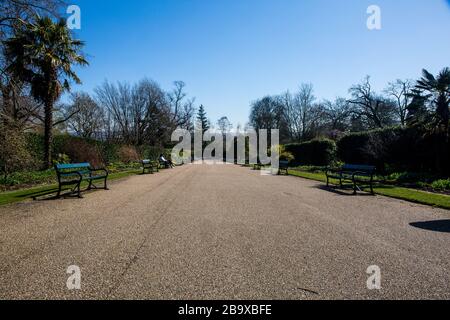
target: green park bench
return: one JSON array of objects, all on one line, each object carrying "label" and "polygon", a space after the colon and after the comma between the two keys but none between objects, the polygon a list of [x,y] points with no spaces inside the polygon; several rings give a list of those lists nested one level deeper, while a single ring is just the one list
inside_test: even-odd
[{"label": "green park bench", "polygon": [[[283,171],[287,173],[285,174],[289,174],[288,171],[289,166],[289,162],[287,161],[280,161],[279,163],[279,167],[278,174],[281,174]],[[253,165],[253,169],[256,170],[260,170],[266,166],[262,164],[262,163],[258,161],[258,163],[254,164]]]},{"label": "green park bench", "polygon": [[260,170],[265,166],[260,162],[259,161],[255,164],[253,164],[253,170]]},{"label": "green park bench", "polygon": [[374,176],[376,172],[376,166],[362,165],[345,164],[341,167],[336,169],[331,168],[326,171],[327,181],[327,186],[329,186],[329,182],[331,178],[338,179],[340,183],[340,187],[343,188],[343,181],[352,181],[353,185],[354,194],[356,194],[358,190],[361,191],[361,189],[358,185],[358,183],[365,183],[369,184],[370,188],[372,194],[374,194],[373,186],[374,180]]},{"label": "green park bench", "polygon": [[147,170],[148,171],[152,174],[155,172],[159,172],[159,164],[157,161],[153,161],[149,160],[145,159],[147,160],[142,160],[143,174],[145,174]]},{"label": "green park bench", "polygon": [[279,164],[279,174],[281,174],[284,170],[287,176],[288,174],[289,176],[289,170],[288,172],[289,166],[289,161],[280,161]]},{"label": "green park bench", "polygon": [[72,190],[72,194],[76,193],[80,199],[82,198],[81,193],[81,184],[84,180],[89,183],[87,191],[93,188],[98,189],[94,184],[95,181],[104,180],[104,185],[103,189],[108,190],[107,185],[108,172],[105,168],[96,169],[92,168],[89,163],[75,163],[73,164],[56,164],[55,167],[56,172],[59,186],[57,196],[59,198],[61,194],[63,186],[75,186]]}]

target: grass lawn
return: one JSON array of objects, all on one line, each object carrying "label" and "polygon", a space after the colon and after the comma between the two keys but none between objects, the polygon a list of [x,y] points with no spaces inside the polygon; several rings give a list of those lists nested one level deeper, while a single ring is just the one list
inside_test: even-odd
[{"label": "grass lawn", "polygon": [[[10,204],[13,203],[31,199],[36,196],[40,196],[45,195],[51,193],[56,193],[58,187],[55,183],[51,185],[41,186],[32,188],[15,191],[0,193],[0,205]],[[137,174],[142,172],[142,170],[131,170],[129,171],[125,171],[117,173],[110,174],[108,180],[114,180]],[[85,182],[82,186],[88,186]]]},{"label": "grass lawn", "polygon": [[[381,195],[413,202],[422,204],[429,205],[450,210],[450,196],[422,191],[418,190],[401,187],[392,186],[388,185],[376,184],[374,188],[375,193]],[[316,173],[303,171],[293,170],[289,170],[290,175],[304,178],[317,181],[326,182],[326,177],[324,173]],[[333,179],[329,182],[334,183],[338,183]]]}]

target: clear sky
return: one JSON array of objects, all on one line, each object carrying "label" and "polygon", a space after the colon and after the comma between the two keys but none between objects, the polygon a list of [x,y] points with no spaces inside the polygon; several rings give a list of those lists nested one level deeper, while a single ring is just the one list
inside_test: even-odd
[{"label": "clear sky", "polygon": [[[159,82],[164,89],[169,89],[174,80],[186,81],[188,94],[196,97],[196,103],[205,105],[209,117],[214,122],[222,116],[227,116],[235,124],[248,122],[250,102],[267,94],[277,94],[287,90],[294,91],[303,82],[314,83],[316,96],[328,99],[347,95],[348,88],[368,75],[372,76],[375,89],[380,90],[390,81],[400,78],[418,79],[423,67],[435,73],[446,66],[450,66],[450,0],[217,0],[75,0],[71,3],[81,6],[82,29],[76,32],[76,36],[86,41],[85,51],[91,66],[78,70],[84,84],[73,89],[92,93],[94,88],[105,80],[134,82],[147,77]],[[368,5],[376,4],[381,8],[382,30],[369,31],[366,26]]]}]

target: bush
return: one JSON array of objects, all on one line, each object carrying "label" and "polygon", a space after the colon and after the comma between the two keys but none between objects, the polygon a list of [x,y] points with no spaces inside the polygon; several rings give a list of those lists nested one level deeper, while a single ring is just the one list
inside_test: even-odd
[{"label": "bush", "polygon": [[358,133],[351,133],[344,136],[337,142],[337,155],[339,159],[346,163],[376,165],[380,172],[408,171],[413,172],[444,173],[447,168],[442,165],[448,158],[448,146],[444,147],[444,138],[427,133],[418,128],[414,128],[392,127],[392,128],[381,129]]},{"label": "bush", "polygon": [[390,174],[385,178],[389,181],[390,181],[398,183],[417,183],[419,182],[428,183],[433,180],[434,177],[431,175],[426,173],[404,172],[398,173],[400,172],[398,172]]},{"label": "bush", "polygon": [[2,127],[0,130],[0,169],[3,174],[5,180],[9,174],[15,171],[21,170],[26,168],[26,166],[33,162],[30,154],[27,148],[26,140],[24,136],[20,130],[13,128]]},{"label": "bush", "polygon": [[158,159],[161,154],[165,154],[165,149],[161,147],[145,146],[141,146],[139,149],[140,154],[141,154],[143,159],[156,160]]},{"label": "bush", "polygon": [[121,146],[118,150],[117,154],[118,156],[118,160],[123,163],[128,164],[134,162],[136,162],[142,160],[137,151],[135,147],[131,146]]},{"label": "bush", "polygon": [[26,147],[31,157],[34,164],[27,167],[26,169],[42,168],[43,164],[42,160],[44,155],[44,139],[43,135],[35,132],[28,132],[23,135],[26,141]]},{"label": "bush", "polygon": [[70,157],[65,154],[58,154],[57,158],[53,160],[53,163],[54,165],[59,164],[67,164],[71,163]]},{"label": "bush", "polygon": [[7,177],[0,178],[0,190],[8,190],[12,187],[19,186],[29,186],[38,184],[55,183],[56,181],[56,177],[55,173],[53,169],[42,171],[31,171],[15,172],[11,174]]},{"label": "bush", "polygon": [[445,179],[447,180],[440,180],[434,181],[431,185],[433,189],[438,190],[445,191],[450,190],[450,179]]},{"label": "bush", "polygon": [[295,164],[300,165],[327,166],[332,164],[335,160],[336,149],[336,145],[334,141],[327,139],[315,139],[310,141],[302,143],[294,144],[289,144],[285,146],[286,151],[290,153],[294,156],[294,160]]},{"label": "bush", "polygon": [[99,167],[105,165],[101,152],[101,147],[96,141],[65,135],[55,136],[54,143],[54,153],[53,158],[58,158],[58,155],[61,154],[67,155],[71,162],[78,163],[88,162],[95,167]]},{"label": "bush", "polygon": [[272,147],[271,152],[271,153],[275,151],[278,152],[280,162],[281,161],[287,161],[291,164],[294,160],[294,158],[293,154],[287,151],[286,152],[286,147],[283,145],[279,145],[277,146]]}]

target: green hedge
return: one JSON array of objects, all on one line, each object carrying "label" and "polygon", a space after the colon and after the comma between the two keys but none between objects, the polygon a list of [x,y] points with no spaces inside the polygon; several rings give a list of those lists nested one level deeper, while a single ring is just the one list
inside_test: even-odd
[{"label": "green hedge", "polygon": [[334,141],[327,139],[315,139],[310,141],[302,143],[287,144],[285,147],[286,151],[292,153],[295,159],[294,162],[295,165],[304,165],[323,166],[327,166],[331,164],[335,161],[336,149],[336,145]]},{"label": "green hedge", "polygon": [[[166,150],[161,147],[141,146],[139,147],[127,146],[120,144],[76,137],[66,134],[54,135],[52,150],[52,159],[58,159],[60,154],[67,155],[71,162],[89,162],[96,166],[101,164],[106,165],[113,163],[124,161],[123,157],[129,158],[130,154],[124,154],[124,151],[131,153],[134,149],[139,159],[145,158],[148,159],[157,159],[160,154],[167,154]],[[39,167],[43,158],[44,148],[44,140],[42,135],[38,133],[27,133],[26,138],[28,150],[37,164],[37,167]]]},{"label": "green hedge", "polygon": [[401,172],[406,171],[435,173],[444,175],[449,173],[449,146],[444,136],[436,134],[432,134],[418,128],[393,127],[389,128],[376,130],[359,133],[351,133],[344,136],[337,142],[337,153],[338,159],[346,163],[377,165],[378,170],[384,172]]}]

